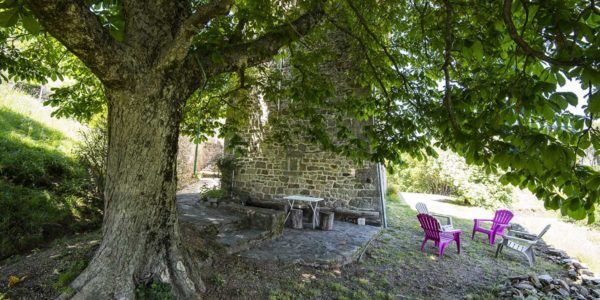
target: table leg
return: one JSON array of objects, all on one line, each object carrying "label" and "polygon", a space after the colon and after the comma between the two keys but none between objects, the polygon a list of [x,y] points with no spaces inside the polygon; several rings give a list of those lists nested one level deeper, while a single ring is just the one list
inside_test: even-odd
[{"label": "table leg", "polygon": [[312,204],[310,205],[313,212],[312,221],[312,229],[314,230],[316,226],[317,221],[317,217],[316,213],[318,208],[318,202],[315,202],[315,203],[314,207]]},{"label": "table leg", "polygon": [[285,228],[285,224],[288,218],[291,213],[291,209],[293,209],[294,201],[293,199],[290,203],[290,200],[286,200],[290,206],[290,210],[286,213],[286,216],[284,220],[284,224],[283,224]]}]

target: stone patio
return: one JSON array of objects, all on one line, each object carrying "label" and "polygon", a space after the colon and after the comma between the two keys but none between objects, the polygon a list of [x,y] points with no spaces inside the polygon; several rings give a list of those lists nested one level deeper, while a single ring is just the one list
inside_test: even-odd
[{"label": "stone patio", "polygon": [[181,225],[190,230],[183,231],[191,238],[204,240],[203,244],[210,244],[209,240],[216,243],[225,249],[225,253],[238,255],[244,258],[255,260],[265,260],[322,267],[330,267],[341,266],[356,261],[370,242],[380,231],[380,227],[370,226],[361,226],[351,223],[338,221],[334,222],[333,230],[329,231],[316,230],[310,229],[307,222],[305,229],[283,228],[284,212],[277,210],[247,206],[231,203],[224,203],[217,207],[212,207],[200,201],[199,190],[200,182],[186,187],[177,194]]},{"label": "stone patio", "polygon": [[369,244],[380,232],[380,227],[370,226],[361,226],[347,222],[335,221],[333,230],[329,231],[325,231],[308,229],[297,229],[285,228],[283,235],[271,240],[265,241],[258,246],[242,252],[238,254],[242,257],[257,260],[276,260],[283,263],[295,263],[305,265],[321,267],[330,267],[341,266],[356,261]]}]

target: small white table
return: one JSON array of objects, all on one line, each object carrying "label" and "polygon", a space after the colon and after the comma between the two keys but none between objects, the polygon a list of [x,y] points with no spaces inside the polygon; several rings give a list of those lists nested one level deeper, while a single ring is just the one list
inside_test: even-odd
[{"label": "small white table", "polygon": [[284,225],[291,213],[291,209],[293,209],[296,201],[302,202],[306,202],[313,211],[312,222],[312,227],[314,230],[318,222],[317,211],[319,202],[324,200],[323,198],[313,197],[301,195],[289,195],[282,198],[287,201],[290,206],[290,211],[286,215],[284,222]]}]

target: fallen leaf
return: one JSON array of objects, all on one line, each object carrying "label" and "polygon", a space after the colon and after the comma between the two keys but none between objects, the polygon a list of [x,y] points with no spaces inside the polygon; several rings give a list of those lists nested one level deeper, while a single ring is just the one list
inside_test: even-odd
[{"label": "fallen leaf", "polygon": [[10,287],[14,286],[19,283],[23,281],[27,276],[22,276],[20,279],[19,277],[14,275],[10,275],[8,278],[8,287]]}]

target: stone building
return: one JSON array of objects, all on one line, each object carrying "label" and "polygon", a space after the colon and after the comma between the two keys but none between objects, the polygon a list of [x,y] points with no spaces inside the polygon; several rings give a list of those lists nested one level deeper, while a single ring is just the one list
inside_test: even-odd
[{"label": "stone building", "polygon": [[[243,126],[235,126],[245,144],[236,147],[244,154],[237,157],[230,174],[222,173],[222,187],[250,200],[254,204],[269,203],[282,205],[284,196],[298,194],[324,198],[324,206],[335,211],[339,217],[341,209],[346,213],[359,212],[353,215],[379,215],[384,220],[385,204],[383,194],[385,190],[385,172],[379,164],[368,162],[357,163],[351,159],[323,149],[305,130],[294,130],[312,121],[297,119],[294,110],[299,106],[288,99],[273,99],[266,101],[262,96],[269,95],[273,98],[276,93],[266,94],[254,89],[240,102],[236,102],[237,110],[242,106],[246,106],[247,114],[240,120],[239,114],[230,115],[227,120]],[[342,141],[336,141],[336,130],[343,127],[359,140],[369,144],[364,134],[364,126],[373,120],[358,121],[337,112],[333,108],[343,101],[349,101],[359,95],[371,95],[366,89],[362,88],[348,76],[349,70],[357,66],[357,58],[348,56],[349,43],[346,34],[334,31],[330,33],[331,40],[329,44],[321,44],[322,50],[326,50],[333,59],[322,61],[318,67],[321,75],[331,81],[335,91],[331,96],[321,100],[328,104],[320,104],[318,110],[325,121],[325,127],[334,144]],[[285,60],[278,63],[272,62],[270,67],[281,71],[281,78],[293,78],[293,73]],[[313,49],[316,54],[323,51]]]},{"label": "stone building", "polygon": [[[357,163],[348,158],[322,149],[322,147],[301,134],[292,134],[289,140],[282,142],[275,138],[279,125],[271,126],[269,112],[277,111],[278,114],[286,114],[285,109],[271,107],[265,108],[266,104],[260,102],[260,97],[256,97],[255,107],[241,134],[246,143],[244,146],[235,146],[245,154],[235,157],[235,166],[230,174],[223,174],[222,185],[237,195],[245,198],[254,205],[284,205],[283,197],[287,195],[305,195],[324,198],[323,207],[338,211],[342,208],[346,214],[355,212],[354,216],[364,213],[381,216],[384,204],[383,195],[385,188],[385,171],[378,164],[370,162]],[[354,133],[361,132],[361,123],[351,121]],[[370,223],[382,224],[381,217],[366,220]],[[296,122],[292,119],[288,124],[292,125]]]}]

